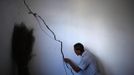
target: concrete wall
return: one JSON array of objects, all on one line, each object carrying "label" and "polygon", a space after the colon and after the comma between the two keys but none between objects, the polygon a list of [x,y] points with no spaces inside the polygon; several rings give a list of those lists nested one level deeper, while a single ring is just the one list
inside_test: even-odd
[{"label": "concrete wall", "polygon": [[[70,58],[76,62],[77,64],[79,61],[79,57],[76,56],[73,51],[73,46],[76,42],[80,42],[84,44],[84,46],[88,49],[96,56],[102,72],[106,75],[134,75],[133,68],[134,70],[134,64],[133,66],[134,60],[133,56],[134,52],[134,33],[133,35],[134,30],[133,21],[134,17],[133,12],[134,8],[133,7],[134,2],[133,2],[129,0],[27,0],[27,2],[35,12],[42,16],[50,27],[56,34],[58,39],[62,40],[63,42],[63,48],[65,56]],[[35,55],[29,64],[30,71],[32,75],[65,75],[65,72],[63,68],[63,64],[62,57],[60,53],[60,44],[52,39],[52,34],[43,26],[44,29],[46,33],[42,32],[38,25],[38,23],[32,15],[27,14],[27,10],[28,11],[21,0],[1,0],[0,3],[0,59],[0,75],[9,75],[12,73],[11,44],[12,30],[13,32],[14,23],[18,23],[23,22],[30,28],[34,28],[34,35],[36,39],[34,44],[34,48],[33,53]],[[69,69],[68,71],[68,75],[71,75]]]}]

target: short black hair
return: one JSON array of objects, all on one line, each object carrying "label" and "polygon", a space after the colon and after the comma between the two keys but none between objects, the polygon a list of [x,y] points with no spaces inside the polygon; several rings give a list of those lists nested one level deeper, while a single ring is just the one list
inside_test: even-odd
[{"label": "short black hair", "polygon": [[77,50],[81,50],[81,52],[84,52],[84,48],[83,44],[79,43],[75,43],[77,44],[74,44],[74,49]]}]

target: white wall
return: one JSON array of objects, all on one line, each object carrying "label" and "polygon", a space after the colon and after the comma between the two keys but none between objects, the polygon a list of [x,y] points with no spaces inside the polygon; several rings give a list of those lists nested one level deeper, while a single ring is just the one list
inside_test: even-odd
[{"label": "white wall", "polygon": [[[72,59],[78,64],[79,58],[74,54],[73,49],[73,45],[77,42],[82,42],[85,46],[86,48],[91,49],[90,51],[98,58],[98,62],[101,66],[101,70],[102,72],[104,68],[105,75],[134,75],[133,68],[134,70],[134,64],[133,66],[134,60],[133,56],[134,52],[134,39],[133,41],[134,36],[133,31],[134,31],[133,20],[133,2],[126,0],[31,0],[27,1],[34,11],[36,12],[44,18],[50,27],[56,34],[58,39],[62,40],[63,42],[63,49],[66,57],[70,57]],[[45,27],[44,28],[45,32],[47,33],[43,33],[40,29],[37,22],[33,16],[28,14],[27,15],[27,10],[21,0],[1,0],[0,3],[0,10],[1,8],[0,17],[0,71],[0,75],[9,75],[11,72],[11,59],[10,55],[11,49],[11,39],[14,23],[18,23],[23,22],[28,25],[29,28],[34,28],[34,33],[36,40],[34,44],[34,49],[33,54],[37,55],[35,56],[34,56],[29,65],[31,73],[34,75],[64,75],[65,73],[63,67],[62,57],[60,53],[60,44],[56,42],[51,38],[49,38],[53,35],[49,33]],[[69,70],[67,75],[71,75]]]}]

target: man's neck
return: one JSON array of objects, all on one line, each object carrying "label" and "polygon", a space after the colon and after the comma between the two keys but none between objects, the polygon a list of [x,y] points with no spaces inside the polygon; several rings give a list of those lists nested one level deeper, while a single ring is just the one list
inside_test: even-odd
[{"label": "man's neck", "polygon": [[84,49],[83,52],[82,51],[80,55],[82,56],[82,55],[85,51]]}]

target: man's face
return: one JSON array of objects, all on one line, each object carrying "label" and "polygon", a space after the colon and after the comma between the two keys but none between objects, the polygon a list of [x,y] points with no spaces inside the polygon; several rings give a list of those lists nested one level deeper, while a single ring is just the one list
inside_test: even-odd
[{"label": "man's face", "polygon": [[77,56],[81,55],[81,50],[78,49],[74,49],[75,52]]}]

